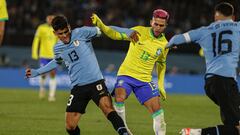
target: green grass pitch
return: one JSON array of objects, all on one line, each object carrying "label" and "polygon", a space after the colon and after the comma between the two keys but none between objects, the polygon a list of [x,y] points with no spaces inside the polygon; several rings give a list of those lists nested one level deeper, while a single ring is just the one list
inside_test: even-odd
[{"label": "green grass pitch", "polygon": [[[57,101],[51,103],[46,100],[38,100],[38,90],[25,90],[3,89],[0,89],[0,135],[68,135],[65,131],[64,117],[66,105],[69,93],[69,91],[57,91]],[[221,122],[219,114],[218,107],[214,104],[204,95],[182,95],[168,94],[167,101],[162,101],[162,105],[165,111],[165,118],[167,125],[167,135],[177,135],[180,129],[186,127],[193,127],[197,128],[202,127],[213,126]],[[90,102],[87,108],[86,112],[81,119],[79,123],[82,135],[117,135],[109,121],[104,116],[101,111],[97,108],[93,102]],[[135,135],[153,135],[152,123],[152,119],[145,107],[139,104],[134,96],[131,96],[126,102],[126,115],[128,125]]]}]

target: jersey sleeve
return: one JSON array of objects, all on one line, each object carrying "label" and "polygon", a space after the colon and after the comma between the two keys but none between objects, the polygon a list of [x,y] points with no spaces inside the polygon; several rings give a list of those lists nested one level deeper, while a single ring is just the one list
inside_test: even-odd
[{"label": "jersey sleeve", "polygon": [[163,51],[163,52],[159,57],[158,62],[157,60],[156,66],[158,81],[158,87],[161,94],[164,100],[166,99],[166,93],[164,85],[164,81],[166,69],[166,60],[169,49],[165,49],[165,51]]},{"label": "jersey sleeve", "polygon": [[99,28],[95,27],[89,27],[85,26],[81,28],[81,32],[82,31],[85,38],[88,39],[92,39],[93,38],[101,35],[101,32]]},{"label": "jersey sleeve", "polygon": [[40,39],[41,27],[38,27],[35,34],[32,45],[32,59],[33,59],[37,60],[39,56],[38,54],[39,50]]},{"label": "jersey sleeve", "polygon": [[130,37],[131,33],[135,31],[133,30],[128,28],[124,28],[115,26],[109,26],[118,32],[123,36],[125,35],[123,34],[127,34],[128,37]]},{"label": "jersey sleeve", "polygon": [[164,82],[166,67],[166,60],[169,49],[165,49],[165,51],[163,51],[163,52],[159,57],[156,64],[156,67],[158,79],[158,83],[159,89],[164,89]]},{"label": "jersey sleeve", "polygon": [[179,34],[172,37],[166,47],[168,48],[176,45],[181,45],[185,43],[195,42],[195,43],[199,41],[202,37],[204,34],[204,27],[203,27],[193,30],[187,32],[183,34]]},{"label": "jersey sleeve", "polygon": [[200,27],[202,28],[195,29],[187,32],[183,34],[184,37],[186,42],[188,43],[189,42],[196,42],[201,39],[202,36],[204,32],[205,27]]}]

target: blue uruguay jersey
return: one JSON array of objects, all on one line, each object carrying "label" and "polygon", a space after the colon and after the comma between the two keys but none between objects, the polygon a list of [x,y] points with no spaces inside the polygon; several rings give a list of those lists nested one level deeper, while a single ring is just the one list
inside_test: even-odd
[{"label": "blue uruguay jersey", "polygon": [[209,74],[214,74],[223,76],[228,77],[232,77],[236,79],[237,74],[236,73],[236,69],[238,65],[239,56],[240,48],[240,24],[239,22],[235,22],[231,20],[226,20],[224,21],[218,21],[213,23],[206,27],[202,27],[198,29],[189,31],[189,32],[183,34],[187,42],[195,42],[199,44],[203,49],[206,61],[206,73]]},{"label": "blue uruguay jersey", "polygon": [[54,46],[55,59],[59,65],[63,61],[68,69],[68,73],[71,81],[71,86],[79,85],[79,86],[88,84],[92,83],[101,79],[103,79],[103,76],[100,70],[94,51],[92,46],[91,39],[95,37],[100,34],[98,29],[96,28],[98,27],[80,27],[82,28],[77,28],[73,30],[72,30],[70,43],[66,44],[65,44],[61,41],[60,41]]}]

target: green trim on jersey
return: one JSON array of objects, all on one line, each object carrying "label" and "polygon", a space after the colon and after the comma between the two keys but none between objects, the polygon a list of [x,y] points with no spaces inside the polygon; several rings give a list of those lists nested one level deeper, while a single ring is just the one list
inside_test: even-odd
[{"label": "green trim on jersey", "polygon": [[153,32],[152,27],[150,30],[150,34],[151,38],[155,38],[159,40],[163,37],[164,37],[164,33],[162,33],[157,37],[155,37]]},{"label": "green trim on jersey", "polygon": [[10,18],[1,18],[0,21],[6,21]]}]

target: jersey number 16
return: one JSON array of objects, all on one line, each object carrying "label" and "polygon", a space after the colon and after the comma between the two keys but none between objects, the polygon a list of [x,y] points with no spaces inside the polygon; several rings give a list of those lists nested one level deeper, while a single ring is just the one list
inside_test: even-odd
[{"label": "jersey number 16", "polygon": [[[232,51],[232,41],[229,39],[222,39],[223,35],[230,34],[228,35],[232,35],[232,31],[230,30],[224,30],[226,31],[222,31],[220,32],[217,40],[218,40],[218,44],[216,46],[216,39],[217,35],[218,34],[214,33],[211,34],[213,42],[212,43],[213,48],[213,52],[214,58],[218,53],[218,55],[222,55],[228,53]],[[227,50],[222,50],[222,48],[223,44],[227,44]],[[217,46],[217,51],[216,49]]]}]

